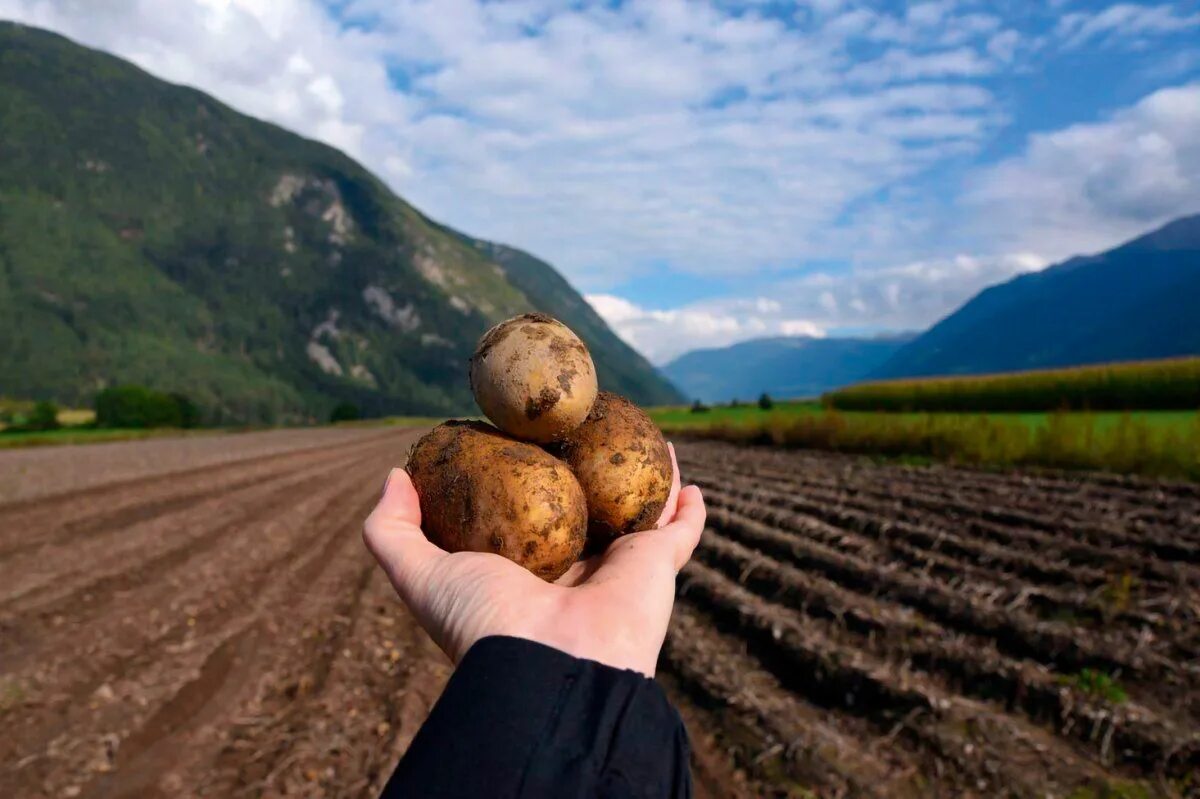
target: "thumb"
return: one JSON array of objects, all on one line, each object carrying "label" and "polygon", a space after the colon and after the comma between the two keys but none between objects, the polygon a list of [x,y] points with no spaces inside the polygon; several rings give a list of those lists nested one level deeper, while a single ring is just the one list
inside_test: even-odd
[{"label": "thumb", "polygon": [[679,492],[677,512],[671,522],[663,527],[622,536],[611,545],[590,581],[599,583],[613,579],[626,580],[636,585],[645,586],[664,579],[672,579],[690,558],[699,541],[704,529],[706,510],[700,489],[691,484]]},{"label": "thumb", "polygon": [[407,602],[414,594],[418,580],[429,566],[446,554],[428,540],[420,529],[421,516],[420,500],[407,472],[400,468],[393,468],[388,476],[381,499],[363,525],[364,543],[386,572],[393,585]]}]

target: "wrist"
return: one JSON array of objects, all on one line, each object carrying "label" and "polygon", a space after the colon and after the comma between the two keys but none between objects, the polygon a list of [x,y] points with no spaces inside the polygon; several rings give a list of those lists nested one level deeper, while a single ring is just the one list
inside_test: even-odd
[{"label": "wrist", "polygon": [[614,623],[591,624],[579,621],[581,615],[560,610],[547,616],[545,622],[529,625],[515,636],[545,645],[577,658],[596,662],[616,669],[634,671],[648,678],[654,678],[659,647],[648,647],[644,632],[628,624]]}]

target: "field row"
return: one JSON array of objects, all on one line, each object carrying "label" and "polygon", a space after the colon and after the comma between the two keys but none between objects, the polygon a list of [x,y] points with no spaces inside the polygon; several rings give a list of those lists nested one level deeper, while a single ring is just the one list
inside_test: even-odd
[{"label": "field row", "polygon": [[[954,470],[883,467],[850,460],[699,443],[679,448],[685,476],[705,488],[711,527],[680,579],[681,602],[666,649],[668,670],[710,717],[739,763],[767,786],[804,785],[832,795],[920,795],[932,782],[951,794],[1065,795],[1081,786],[1140,780],[1149,785],[1181,786],[1200,766],[1200,643],[1200,570],[1187,543],[1171,551],[1114,524],[1106,514],[1088,514],[1087,493],[1105,494],[1098,486],[1080,486],[1064,526],[1060,506],[1038,508],[1037,498],[1070,493],[1061,478],[1005,477]],[[996,491],[1020,493],[1028,502],[1010,518],[1003,504],[978,501]],[[1173,488],[1165,484],[1145,492],[1147,513]],[[1151,539],[1171,532],[1166,518],[1149,525]],[[1126,486],[1121,504],[1137,506],[1135,487]]]},{"label": "field row", "polygon": [[[702,484],[709,504],[709,530],[679,579],[679,597],[659,674],[690,729],[698,796],[1067,796],[1077,789],[1138,784],[1148,795],[1184,794],[1200,761],[1200,599],[1195,527],[1200,496],[1188,485],[884,466],[857,459],[687,442],[678,447],[685,479]],[[345,431],[323,441],[262,439],[225,438],[205,453],[171,460],[158,441],[127,445],[109,481],[88,478],[0,505],[0,721],[0,796],[376,795],[438,694],[451,666],[402,608],[362,547],[358,530],[388,467],[401,462],[414,433]]]}]

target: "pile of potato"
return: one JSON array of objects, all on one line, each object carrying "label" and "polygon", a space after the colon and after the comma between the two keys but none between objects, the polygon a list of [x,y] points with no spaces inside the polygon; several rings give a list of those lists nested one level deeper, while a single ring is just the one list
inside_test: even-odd
[{"label": "pile of potato", "polygon": [[483,335],[470,362],[470,384],[477,404],[496,427],[480,422],[452,421],[441,424],[414,444],[407,468],[420,498],[423,529],[430,540],[447,551],[473,551],[499,553],[548,581],[560,577],[587,549],[600,550],[618,536],[652,528],[668,501],[672,478],[671,457],[661,432],[635,404],[616,394],[599,391],[595,368],[585,344],[565,325],[543,314],[524,314],[497,325]]}]

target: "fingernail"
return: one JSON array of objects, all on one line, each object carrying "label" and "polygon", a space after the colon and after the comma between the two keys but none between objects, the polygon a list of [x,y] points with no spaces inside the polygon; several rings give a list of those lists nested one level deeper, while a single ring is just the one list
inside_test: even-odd
[{"label": "fingernail", "polygon": [[384,484],[382,491],[381,496],[386,496],[389,486],[393,476],[396,471],[396,468],[392,468],[389,472]]}]

